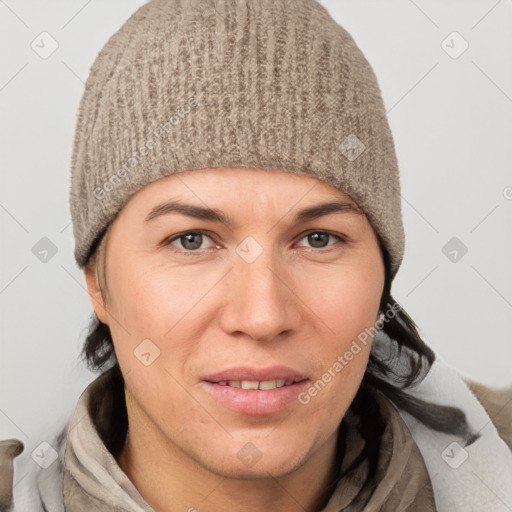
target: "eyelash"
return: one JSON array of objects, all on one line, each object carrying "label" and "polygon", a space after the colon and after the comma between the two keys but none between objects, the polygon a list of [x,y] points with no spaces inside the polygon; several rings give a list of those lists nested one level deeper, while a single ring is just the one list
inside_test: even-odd
[{"label": "eyelash", "polygon": [[[163,245],[166,246],[171,246],[173,242],[187,235],[194,234],[199,234],[207,236],[215,242],[215,241],[209,232],[201,229],[194,230],[188,231],[175,235],[164,240]],[[321,234],[326,234],[337,239],[337,240],[343,244],[347,244],[347,240],[344,236],[327,231],[323,230],[313,230],[307,232],[301,236],[300,240],[312,234],[320,233]],[[192,255],[196,253],[200,253],[201,249],[192,250],[188,250],[184,249],[174,248],[175,251],[182,254],[187,254]],[[312,249],[316,249],[320,251],[328,248],[332,246],[327,246],[324,248],[310,248]]]}]

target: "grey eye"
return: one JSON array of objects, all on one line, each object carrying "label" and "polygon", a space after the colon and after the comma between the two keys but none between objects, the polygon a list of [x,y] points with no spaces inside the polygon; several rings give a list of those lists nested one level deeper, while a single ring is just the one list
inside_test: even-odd
[{"label": "grey eye", "polygon": [[[204,242],[205,242],[205,238],[210,240],[213,242],[210,236],[200,231],[191,231],[176,236],[168,239],[165,243],[167,245],[171,245],[179,249],[183,249],[185,251],[190,251],[195,252],[200,249]],[[177,243],[179,240],[179,246]]]},{"label": "grey eye", "polygon": [[204,235],[200,233],[189,233],[191,234],[182,235],[178,237],[184,249],[190,250],[194,250],[200,248],[202,244]]},{"label": "grey eye", "polygon": [[314,232],[316,233],[311,233],[307,235],[308,241],[313,247],[318,248],[325,247],[327,244],[331,235],[327,233],[319,232]]}]

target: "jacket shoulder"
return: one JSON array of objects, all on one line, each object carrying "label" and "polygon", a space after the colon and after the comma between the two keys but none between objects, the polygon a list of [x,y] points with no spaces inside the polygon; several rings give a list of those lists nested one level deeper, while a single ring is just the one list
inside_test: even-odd
[{"label": "jacket shoulder", "polygon": [[47,443],[47,448],[43,448],[41,442],[38,452],[33,452],[38,457],[42,457],[42,464],[34,464],[34,460],[30,453],[25,453],[15,461],[16,457],[25,451],[25,446],[19,439],[0,440],[0,511],[19,512],[43,512],[47,511],[56,512],[64,510],[62,490],[62,475],[66,442],[67,425],[50,436],[51,443]]},{"label": "jacket shoulder", "polygon": [[0,510],[9,510],[12,504],[13,498],[13,474],[14,470],[13,459],[23,452],[24,446],[20,440],[16,439],[9,439],[7,440],[0,440]]},{"label": "jacket shoulder", "polygon": [[512,386],[501,388],[496,388],[488,386],[478,382],[473,381],[465,377],[464,380],[470,389],[485,409],[496,428],[500,436],[512,450]]}]

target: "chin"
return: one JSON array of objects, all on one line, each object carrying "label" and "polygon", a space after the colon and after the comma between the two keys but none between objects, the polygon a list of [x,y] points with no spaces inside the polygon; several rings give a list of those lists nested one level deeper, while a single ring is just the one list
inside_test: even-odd
[{"label": "chin", "polygon": [[280,478],[294,472],[299,466],[294,465],[272,464],[260,465],[258,464],[251,468],[244,468],[239,465],[225,468],[210,468],[212,472],[222,477],[237,480],[263,480],[273,478]]},{"label": "chin", "polygon": [[253,480],[275,478],[283,477],[301,467],[308,460],[308,454],[304,452],[297,453],[297,452],[281,454],[275,453],[274,448],[270,447],[263,453],[258,450],[252,443],[248,442],[242,449],[230,456],[224,457],[220,465],[219,460],[215,461],[210,460],[202,463],[212,472],[225,478],[245,480]]}]

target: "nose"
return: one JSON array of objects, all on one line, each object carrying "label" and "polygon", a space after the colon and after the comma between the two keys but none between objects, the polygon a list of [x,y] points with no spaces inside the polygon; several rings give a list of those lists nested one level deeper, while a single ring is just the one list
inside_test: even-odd
[{"label": "nose", "polygon": [[226,293],[223,310],[220,316],[221,326],[226,333],[242,337],[242,333],[254,340],[265,342],[275,340],[297,330],[302,317],[300,313],[301,303],[293,288],[293,276],[280,257],[269,248],[265,248],[254,261],[250,262],[250,258],[238,255],[234,256],[234,266],[227,276],[225,287]]}]

